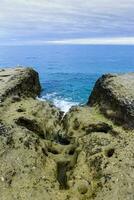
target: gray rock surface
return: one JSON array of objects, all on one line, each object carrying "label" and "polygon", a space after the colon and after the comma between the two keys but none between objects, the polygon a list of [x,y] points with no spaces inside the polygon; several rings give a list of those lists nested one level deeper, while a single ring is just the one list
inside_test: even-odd
[{"label": "gray rock surface", "polygon": [[105,75],[100,78],[96,83],[92,93],[90,97],[89,98],[88,105],[92,106],[96,104],[100,107],[100,109],[106,116],[112,118],[115,122],[119,123],[125,127],[132,128],[134,128],[134,73],[129,73],[131,74],[112,75],[112,74]]},{"label": "gray rock surface", "polygon": [[0,69],[0,97],[1,101],[6,98],[9,97],[13,96],[13,99],[19,100],[19,97],[23,96],[34,97],[38,96],[40,94],[41,88],[39,80],[38,73],[36,72],[31,68],[27,68],[17,67],[18,68],[14,68]]}]

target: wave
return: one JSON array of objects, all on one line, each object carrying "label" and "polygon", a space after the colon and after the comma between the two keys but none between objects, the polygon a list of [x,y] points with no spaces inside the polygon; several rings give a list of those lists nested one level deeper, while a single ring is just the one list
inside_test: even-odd
[{"label": "wave", "polygon": [[72,106],[76,106],[80,104],[78,102],[74,102],[67,98],[64,98],[60,96],[55,92],[52,93],[48,93],[40,98],[38,98],[39,100],[44,101],[50,101],[58,108],[62,111],[66,113],[66,112],[70,111],[69,110]]}]

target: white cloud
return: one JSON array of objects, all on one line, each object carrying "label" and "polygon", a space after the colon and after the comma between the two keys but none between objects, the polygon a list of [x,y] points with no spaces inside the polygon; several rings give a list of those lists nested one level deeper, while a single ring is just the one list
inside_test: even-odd
[{"label": "white cloud", "polygon": [[9,45],[13,46],[20,45],[52,45],[134,45],[134,37],[113,37],[109,38],[81,38],[73,39],[55,40],[46,41],[48,40],[42,40],[38,39],[38,40],[33,39],[27,40],[20,40],[14,39],[9,42],[6,42],[5,45]]},{"label": "white cloud", "polygon": [[27,39],[28,40],[39,40],[40,38],[44,40],[64,38],[87,37],[113,37],[134,36],[134,21],[133,23],[134,15],[134,0],[82,0],[0,0],[0,36],[1,40],[10,41],[17,39],[18,41]]},{"label": "white cloud", "polygon": [[112,38],[87,38],[81,39],[83,38],[79,39],[68,39],[64,40],[50,41],[44,43],[53,44],[69,44],[67,45],[71,44],[86,45],[104,45],[102,44],[107,45],[134,45],[134,37],[116,37]]}]

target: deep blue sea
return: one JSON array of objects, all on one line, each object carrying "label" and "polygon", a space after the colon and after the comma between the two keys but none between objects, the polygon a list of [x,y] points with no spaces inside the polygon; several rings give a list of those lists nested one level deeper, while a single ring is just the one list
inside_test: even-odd
[{"label": "deep blue sea", "polygon": [[0,67],[10,67],[18,65],[24,66],[28,66],[32,67],[38,71],[40,76],[40,80],[42,85],[42,91],[41,98],[45,100],[49,100],[53,102],[57,106],[66,111],[73,105],[86,103],[96,80],[98,79],[98,77],[105,73],[113,73],[134,72],[134,46],[114,46],[92,45],[94,46],[86,45],[47,45],[43,46],[0,46]]}]

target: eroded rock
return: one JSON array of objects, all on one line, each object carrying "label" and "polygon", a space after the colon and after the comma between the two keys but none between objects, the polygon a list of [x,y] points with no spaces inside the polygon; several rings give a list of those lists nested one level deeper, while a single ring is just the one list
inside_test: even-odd
[{"label": "eroded rock", "polygon": [[31,68],[25,68],[19,67],[17,68],[7,68],[7,69],[3,71],[2,69],[0,72],[0,77],[3,81],[0,86],[0,90],[1,94],[0,97],[1,101],[2,101],[8,97],[14,96],[12,98],[13,101],[19,101],[17,100],[21,97],[35,97],[39,95],[41,90],[38,73],[36,72]]},{"label": "eroded rock", "polygon": [[134,159],[133,155],[134,149],[133,110],[133,74],[125,75],[106,75],[99,79],[86,106],[77,106],[72,108],[64,117],[62,112],[49,102],[42,102],[34,98],[40,93],[40,85],[37,73],[31,69],[16,68],[18,69],[6,69],[0,71],[0,79],[1,83],[0,92],[1,95],[0,112],[0,188],[1,200],[58,200],[76,199],[79,200],[101,200],[134,199],[134,183],[133,179],[134,169]]},{"label": "eroded rock", "polygon": [[89,106],[93,106],[97,105],[104,114],[111,119],[127,128],[134,128],[134,73],[129,73],[131,74],[111,75],[113,74],[104,75],[96,82],[95,86],[91,95],[89,98],[88,103]]}]

